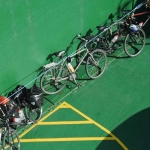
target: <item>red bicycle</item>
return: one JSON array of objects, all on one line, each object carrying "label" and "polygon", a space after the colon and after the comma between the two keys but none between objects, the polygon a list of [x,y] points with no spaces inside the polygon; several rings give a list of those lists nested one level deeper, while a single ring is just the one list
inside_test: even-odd
[{"label": "red bicycle", "polygon": [[[147,0],[145,6],[145,10],[143,12],[137,13],[133,12],[129,17],[129,18],[131,22],[131,23],[136,24],[139,24],[141,28],[142,27],[146,25],[145,24],[150,20],[150,0]],[[143,19],[143,15],[146,16],[147,16],[145,21],[144,22],[142,18],[142,22],[138,23],[137,23],[138,21],[136,20],[140,19],[141,20],[139,17],[140,15]]]}]

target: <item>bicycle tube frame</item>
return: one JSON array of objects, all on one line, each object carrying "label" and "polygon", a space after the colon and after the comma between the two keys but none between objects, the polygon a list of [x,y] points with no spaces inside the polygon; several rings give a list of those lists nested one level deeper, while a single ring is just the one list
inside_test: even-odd
[{"label": "bicycle tube frame", "polygon": [[150,14],[150,12],[141,12],[143,13],[138,13],[133,15],[134,17],[143,15],[148,14]]},{"label": "bicycle tube frame", "polygon": [[[134,17],[141,16],[146,14],[150,14],[150,10],[149,12],[145,12],[139,13],[133,15]],[[148,16],[148,17],[144,23],[143,22],[143,26],[150,20],[150,16]]]},{"label": "bicycle tube frame", "polygon": [[[70,56],[70,58],[72,58],[78,54],[84,52],[82,51],[86,51],[86,53],[82,59],[76,67],[74,72],[76,72],[80,65],[83,61],[89,52],[87,48],[85,48],[78,51],[78,52]],[[67,61],[67,58],[64,59],[63,57],[63,60],[61,64],[59,65],[61,65],[60,70],[57,77],[56,78],[60,77],[60,75],[63,69],[63,67],[64,63],[67,67],[66,59]],[[65,76],[67,77],[61,78],[62,79],[58,81],[60,81],[65,80],[69,78],[69,75]],[[67,68],[68,70],[70,74],[72,73],[69,71],[68,66]],[[53,67],[52,70],[53,68],[55,72],[55,67],[54,69]],[[54,72],[54,74],[56,73]]]},{"label": "bicycle tube frame", "polygon": [[79,67],[89,52],[90,51],[86,48],[85,48],[81,50],[76,53],[75,54],[71,56],[71,58],[77,55],[78,54],[84,52],[82,51],[86,51],[85,55],[84,56],[78,64],[75,69],[75,73]]},{"label": "bicycle tube frame", "polygon": [[[63,59],[63,62],[60,64],[61,66],[58,74],[57,77],[54,78],[56,78],[60,77],[61,73],[63,70],[63,64],[65,63],[66,66],[66,59]],[[66,76],[68,77],[60,78],[62,79],[57,81],[59,81],[66,80],[70,77]],[[54,75],[56,73],[55,70],[57,68],[51,68],[54,69]],[[68,67],[67,68],[68,70]]]}]

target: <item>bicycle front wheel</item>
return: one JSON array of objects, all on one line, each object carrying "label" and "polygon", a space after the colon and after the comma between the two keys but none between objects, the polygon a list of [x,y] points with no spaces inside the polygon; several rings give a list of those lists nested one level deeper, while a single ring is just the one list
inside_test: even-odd
[{"label": "bicycle front wheel", "polygon": [[69,72],[64,62],[62,66],[61,64],[57,66],[56,66],[53,68],[52,68],[44,73],[42,77],[41,76],[40,84],[42,91],[47,94],[55,94],[59,92],[63,89],[67,82]]},{"label": "bicycle front wheel", "polygon": [[101,76],[103,73],[106,67],[107,63],[107,58],[106,54],[103,50],[99,49],[97,49],[95,50],[89,54],[89,55],[86,62],[86,72],[88,76],[92,79],[95,79]]},{"label": "bicycle front wheel", "polygon": [[40,119],[42,115],[42,107],[37,108],[33,108],[30,106],[26,107],[28,106],[25,107],[25,112],[26,116],[28,119],[30,121],[34,123],[40,120]]},{"label": "bicycle front wheel", "polygon": [[20,142],[19,137],[16,131],[11,129],[8,129],[5,133],[3,139],[2,140],[2,144],[3,150],[20,150]]},{"label": "bicycle front wheel", "polygon": [[144,31],[142,29],[138,29],[140,30],[134,33],[132,32],[128,34],[127,35],[124,42],[124,50],[127,55],[131,57],[134,57],[141,53],[145,45],[145,40],[146,36]]}]

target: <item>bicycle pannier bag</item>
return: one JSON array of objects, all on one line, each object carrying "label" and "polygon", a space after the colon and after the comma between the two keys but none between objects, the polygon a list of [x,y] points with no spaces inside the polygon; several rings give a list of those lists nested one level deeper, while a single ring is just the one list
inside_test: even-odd
[{"label": "bicycle pannier bag", "polygon": [[40,108],[43,104],[43,96],[42,91],[39,87],[38,88],[35,84],[32,88],[28,89],[27,95],[27,99],[30,104],[35,108]]}]

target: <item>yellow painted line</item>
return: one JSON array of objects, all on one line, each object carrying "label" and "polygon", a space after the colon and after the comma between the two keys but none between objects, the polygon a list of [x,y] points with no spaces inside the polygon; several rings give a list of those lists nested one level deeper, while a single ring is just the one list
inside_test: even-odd
[{"label": "yellow painted line", "polygon": [[47,118],[59,109],[60,109],[60,108],[62,104],[61,105],[57,107],[52,111],[42,118],[39,122],[41,122]]},{"label": "yellow painted line", "polygon": [[65,105],[60,105],[59,109],[60,108],[71,108],[69,106]]},{"label": "yellow painted line", "polygon": [[104,127],[93,120],[78,110],[69,104],[65,102],[62,104],[67,105],[73,110],[85,118],[91,122],[93,122],[93,124],[94,124],[101,129],[112,136],[124,149],[124,150],[128,150],[128,149],[117,137]]},{"label": "yellow painted line", "polygon": [[35,128],[37,124],[32,125],[29,129],[28,129],[19,136],[20,139],[22,137],[34,128]]},{"label": "yellow painted line", "polygon": [[66,125],[79,124],[93,124],[93,122],[87,121],[58,121],[56,122],[40,122],[36,124],[39,125]]},{"label": "yellow painted line", "polygon": [[109,140],[116,140],[114,138],[110,137],[78,137],[74,138],[41,138],[27,139],[20,139],[20,142],[57,142],[61,141],[65,142],[72,141],[94,141]]}]

